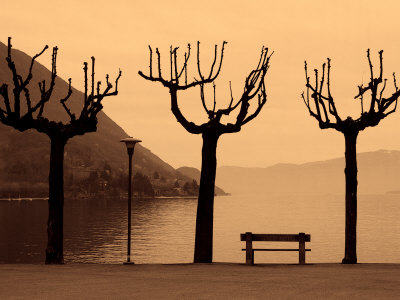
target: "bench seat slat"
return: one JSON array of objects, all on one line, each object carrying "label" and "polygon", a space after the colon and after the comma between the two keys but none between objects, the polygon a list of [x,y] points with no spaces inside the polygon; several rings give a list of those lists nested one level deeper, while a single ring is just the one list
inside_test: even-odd
[{"label": "bench seat slat", "polygon": [[[254,251],[299,251],[299,249],[295,249],[292,248],[288,249],[251,249]],[[311,251],[311,249],[305,249],[305,251]],[[243,250],[242,248],[242,251],[246,251],[245,247]]]},{"label": "bench seat slat", "polygon": [[[288,242],[292,242],[299,241],[299,234],[252,234],[252,241],[271,241]],[[309,234],[305,234],[305,242],[310,242],[311,239]],[[246,234],[241,234],[241,241],[246,241]]]}]

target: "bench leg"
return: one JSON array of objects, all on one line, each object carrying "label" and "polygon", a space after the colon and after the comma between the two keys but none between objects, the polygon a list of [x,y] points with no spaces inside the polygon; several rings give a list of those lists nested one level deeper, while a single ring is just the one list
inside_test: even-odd
[{"label": "bench leg", "polygon": [[252,248],[252,233],[250,232],[246,232],[246,265],[254,265],[254,252]]},{"label": "bench leg", "polygon": [[304,263],[305,265],[305,233],[299,233],[299,264],[303,265]]}]

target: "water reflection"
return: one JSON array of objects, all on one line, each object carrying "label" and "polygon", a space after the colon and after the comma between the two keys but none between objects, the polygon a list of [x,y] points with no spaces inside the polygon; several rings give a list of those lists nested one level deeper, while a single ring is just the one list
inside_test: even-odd
[{"label": "water reflection", "polygon": [[[239,239],[239,234],[248,231],[263,233],[297,233],[301,231],[311,234],[312,238],[310,245],[312,252],[307,254],[307,262],[340,262],[343,256],[344,246],[344,196],[298,196],[238,195],[227,197],[217,197],[215,204],[214,239],[214,261],[244,262],[243,244]],[[132,208],[132,260],[136,263],[173,263],[192,262],[194,245],[195,216],[197,199],[144,199],[134,201]],[[127,220],[127,202],[119,200],[96,200],[66,200],[64,221],[65,253],[65,263],[121,263],[126,260]],[[47,201],[0,201],[0,263],[43,263],[45,255],[46,237]],[[400,262],[400,239],[397,238],[400,231],[400,195],[359,196],[358,243],[358,257],[360,262]],[[296,263],[298,259],[296,253],[287,252],[267,253],[257,252],[255,262],[275,262]],[[274,243],[269,246],[280,247]]]}]

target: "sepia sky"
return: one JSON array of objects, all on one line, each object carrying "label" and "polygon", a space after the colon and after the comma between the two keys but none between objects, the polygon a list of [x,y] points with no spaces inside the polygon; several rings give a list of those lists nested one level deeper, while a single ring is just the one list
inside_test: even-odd
[{"label": "sepia sky", "polygon": [[[206,70],[210,66],[215,44],[221,45],[224,39],[227,43],[221,74],[217,81],[217,105],[223,107],[229,103],[229,81],[232,81],[233,94],[237,99],[243,90],[244,79],[257,64],[262,44],[274,51],[266,80],[268,101],[258,117],[243,127],[241,132],[221,136],[218,148],[218,165],[258,166],[265,167],[278,162],[299,163],[342,156],[344,152],[344,136],[333,130],[320,130],[316,121],[309,116],[300,96],[304,88],[304,60],[308,61],[310,70],[321,66],[328,56],[332,59],[331,90],[342,119],[350,114],[356,117],[360,109],[359,101],[354,99],[359,84],[368,83],[369,71],[365,50],[370,47],[374,65],[378,67],[378,51],[383,48],[384,76],[389,79],[386,92],[393,92],[392,71],[400,74],[399,1],[300,1],[233,1],[166,1],[158,0],[146,1],[104,0],[35,1],[21,0],[17,1],[3,1],[0,23],[0,39],[4,44],[11,35],[13,47],[32,55],[40,51],[45,44],[59,47],[58,74],[65,79],[71,77],[73,85],[79,89],[83,88],[82,62],[89,61],[92,55],[96,57],[96,79],[109,73],[113,79],[120,68],[124,71],[120,83],[120,95],[104,100],[104,111],[129,134],[143,140],[143,145],[174,167],[187,166],[200,167],[201,136],[189,134],[175,119],[170,109],[169,91],[158,83],[148,82],[137,75],[138,69],[148,74],[149,56],[148,45],[159,48],[163,58],[167,58],[171,44],[183,50],[189,42],[195,47],[197,41],[201,41],[202,69]],[[358,152],[382,149],[400,150],[400,110],[373,128],[367,128],[358,138]],[[178,94],[181,108],[187,119],[199,123],[206,119],[200,100],[198,87],[196,90]],[[49,51],[38,60],[49,68],[51,60]],[[161,65],[167,75],[169,66],[166,59]],[[189,78],[196,76],[196,68],[189,68]]]}]

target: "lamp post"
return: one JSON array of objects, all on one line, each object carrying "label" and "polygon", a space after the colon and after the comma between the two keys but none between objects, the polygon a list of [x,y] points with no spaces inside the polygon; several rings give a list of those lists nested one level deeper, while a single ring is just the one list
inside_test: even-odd
[{"label": "lamp post", "polygon": [[134,152],[134,148],[137,142],[138,143],[142,141],[137,139],[130,137],[127,138],[121,139],[120,142],[124,142],[126,146],[128,155],[129,162],[129,166],[128,173],[129,171],[128,180],[128,233],[127,254],[127,261],[123,263],[126,264],[132,264],[135,262],[131,262],[130,258],[131,248],[131,209],[132,187],[132,157]]}]

